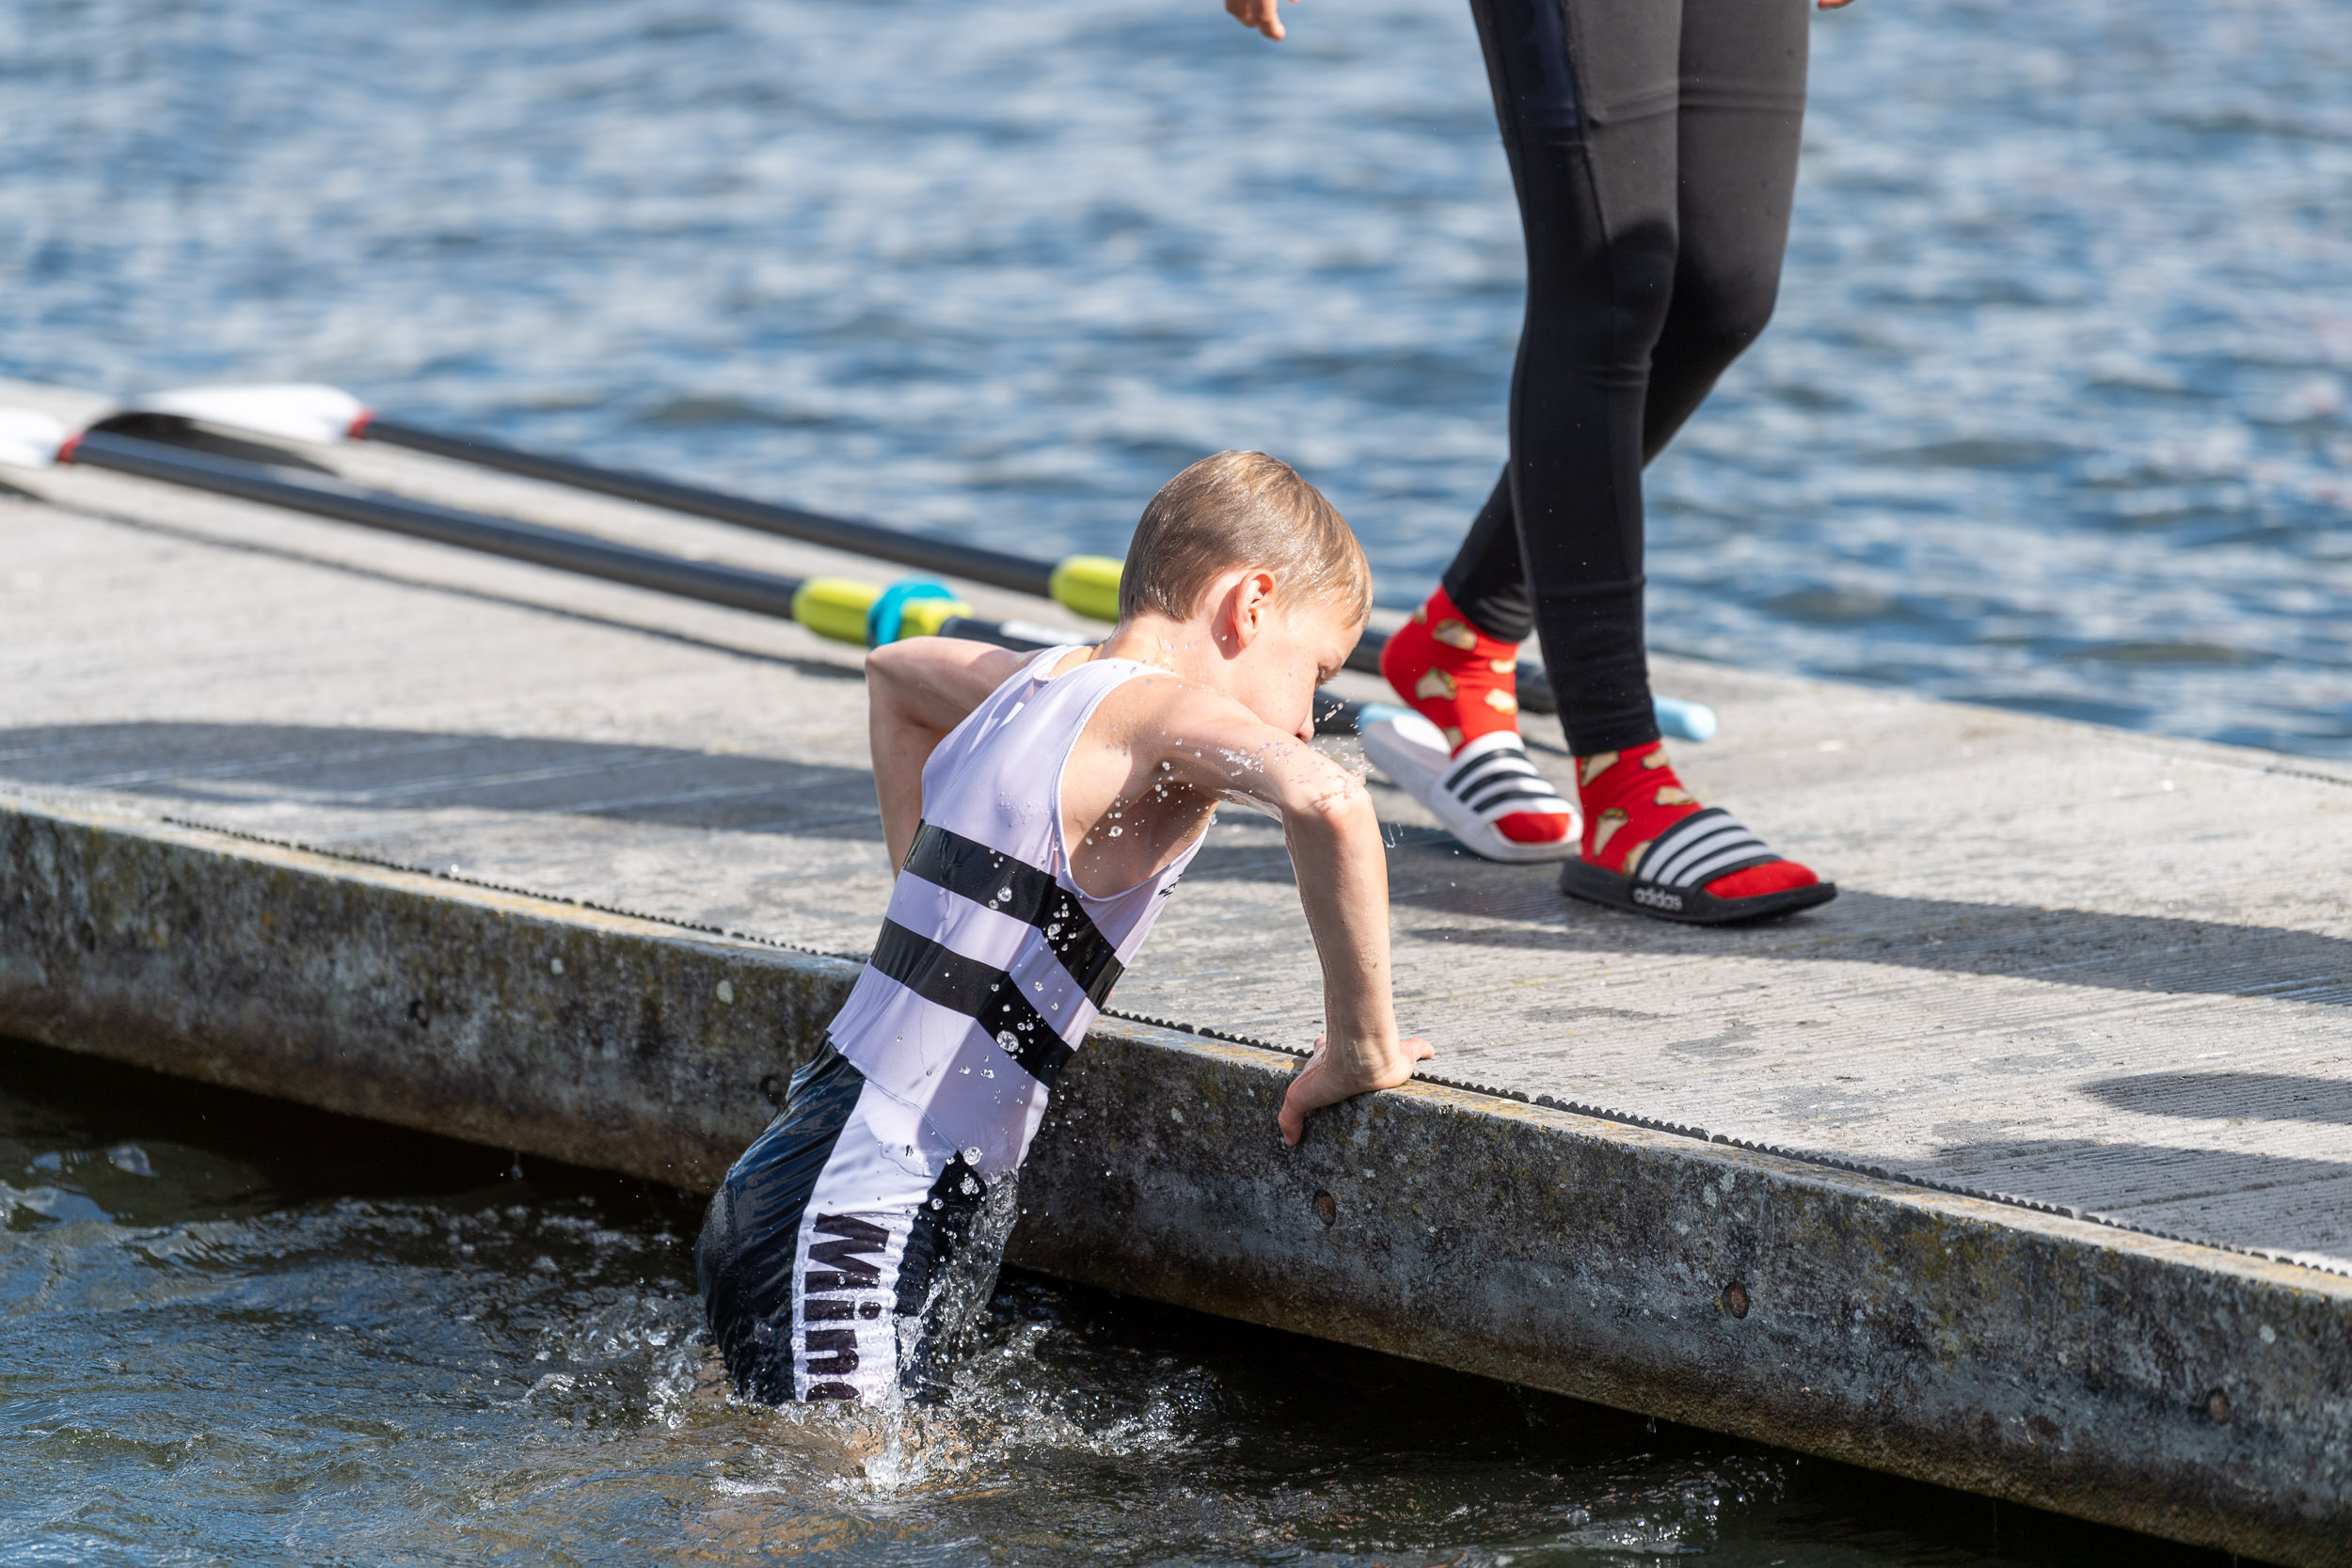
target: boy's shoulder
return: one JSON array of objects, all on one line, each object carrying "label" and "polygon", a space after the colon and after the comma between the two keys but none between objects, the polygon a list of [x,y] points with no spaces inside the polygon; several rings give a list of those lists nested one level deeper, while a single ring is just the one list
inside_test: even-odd
[{"label": "boy's shoulder", "polygon": [[1237,698],[1166,671],[1147,669],[1107,693],[1087,726],[1096,737],[1145,761],[1257,752],[1292,742]]},{"label": "boy's shoulder", "polygon": [[1236,698],[1167,671],[1146,664],[1104,697],[1103,708],[1124,720],[1146,720],[1188,728],[1205,725],[1224,726],[1236,722],[1262,724],[1256,715]]}]

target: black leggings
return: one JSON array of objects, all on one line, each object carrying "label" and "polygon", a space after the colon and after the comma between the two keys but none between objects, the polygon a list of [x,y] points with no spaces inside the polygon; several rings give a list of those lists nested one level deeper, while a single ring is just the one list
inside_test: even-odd
[{"label": "black leggings", "polygon": [[1510,463],[1443,579],[1451,598],[1487,634],[1516,640],[1537,630],[1570,747],[1581,756],[1656,739],[1644,643],[1642,470],[1701,403],[1724,370],[1762,331],[1774,303],[1795,182],[1808,46],[1806,0],[1471,0],[1522,215],[1528,261],[1528,305],[1510,398]]}]

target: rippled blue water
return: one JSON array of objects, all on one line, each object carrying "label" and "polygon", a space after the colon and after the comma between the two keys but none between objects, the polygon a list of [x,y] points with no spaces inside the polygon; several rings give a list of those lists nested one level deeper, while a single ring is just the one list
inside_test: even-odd
[{"label": "rippled blue water", "polygon": [[1027,1277],[1009,1278],[946,1407],[907,1423],[864,1420],[836,1407],[777,1413],[728,1403],[692,1331],[691,1202],[682,1196],[0,1042],[0,1561],[87,1564],[803,1561],[872,1568],[975,1562],[1624,1568],[1695,1554],[1739,1568],[2218,1568],[2218,1558],[1413,1365]]},{"label": "rippled blue water", "polygon": [[[1207,449],[1257,444],[1295,459],[1327,485],[1371,541],[1386,601],[1408,603],[1439,569],[1496,469],[1522,277],[1515,217],[1468,17],[1454,0],[1306,0],[1280,47],[1240,32],[1207,0],[390,0],[363,9],[284,0],[31,0],[8,8],[0,68],[0,368],[125,390],[208,376],[328,378],[405,414],[705,475],[805,503],[1038,548],[1114,548],[1156,482]],[[2352,755],[2352,7],[2344,0],[1870,0],[1816,24],[1815,93],[1788,286],[1777,325],[1654,472],[1653,635],[1657,646],[2188,734]]]},{"label": "rippled blue water", "polygon": [[[1516,221],[1467,17],[1453,0],[1306,0],[1280,48],[1241,34],[1208,1],[391,0],[365,8],[263,0],[18,0],[0,11],[0,370],[126,391],[210,377],[332,379],[397,412],[1034,550],[1118,547],[1145,496],[1182,462],[1223,445],[1266,446],[1309,468],[1368,536],[1390,604],[1423,590],[1493,478],[1521,285]],[[787,1555],[866,1564],[969,1560],[1631,1562],[1701,1546],[1722,1562],[1814,1564],[2156,1561],[2151,1544],[1996,1514],[1985,1505],[1488,1386],[1022,1279],[1001,1294],[987,1350],[936,1426],[893,1436],[728,1407],[700,1389],[682,1201],[568,1173],[503,1180],[503,1161],[179,1090],[155,1096],[0,1045],[0,1556],[14,1560],[610,1560]],[[2352,8],[2343,0],[2077,0],[2063,7],[1866,0],[1816,26],[1816,101],[1781,319],[1653,474],[1657,645],[2202,736],[2351,755]]]}]

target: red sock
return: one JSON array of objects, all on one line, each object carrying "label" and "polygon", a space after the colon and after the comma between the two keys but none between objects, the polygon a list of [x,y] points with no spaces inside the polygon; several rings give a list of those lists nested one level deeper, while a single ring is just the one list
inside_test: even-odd
[{"label": "red sock", "polygon": [[[1516,696],[1517,645],[1482,632],[1452,601],[1441,585],[1406,626],[1391,636],[1381,654],[1380,671],[1402,699],[1438,728],[1456,755],[1470,741],[1499,729],[1517,732],[1518,705]],[[1569,819],[1564,813],[1511,813],[1495,820],[1495,827],[1504,837],[1522,844],[1556,843],[1565,836]]]},{"label": "red sock", "polygon": [[[1620,873],[1671,825],[1703,809],[1674,773],[1660,741],[1621,752],[1602,752],[1578,759],[1578,783],[1585,823],[1581,857],[1588,863]],[[1707,884],[1704,890],[1714,897],[1728,899],[1750,897],[1818,883],[1819,877],[1807,867],[1785,859],[1729,873]]]}]

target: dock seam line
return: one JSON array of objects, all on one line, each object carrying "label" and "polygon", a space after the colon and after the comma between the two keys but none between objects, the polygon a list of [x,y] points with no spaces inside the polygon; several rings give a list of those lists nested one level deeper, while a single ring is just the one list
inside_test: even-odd
[{"label": "dock seam line", "polygon": [[[1417,1072],[1413,1080],[1485,1097],[1542,1106],[1597,1119],[1764,1154],[1805,1165],[1870,1177],[1920,1189],[2078,1221],[2140,1235],[2352,1278],[2352,1267],[2155,1229],[2087,1210],[1939,1181],[1907,1173],[1744,1139],[1604,1107]],[[192,831],[216,833],[257,844],[415,875],[787,951],[864,964],[866,956],[837,953],[784,939],[728,929],[683,918],[654,914],[408,863],[361,852],[332,848],[181,817],[162,816],[151,820]],[[1304,1060],[1308,1051],[1247,1035],[1104,1006],[1101,1016],[1263,1050]]]}]

